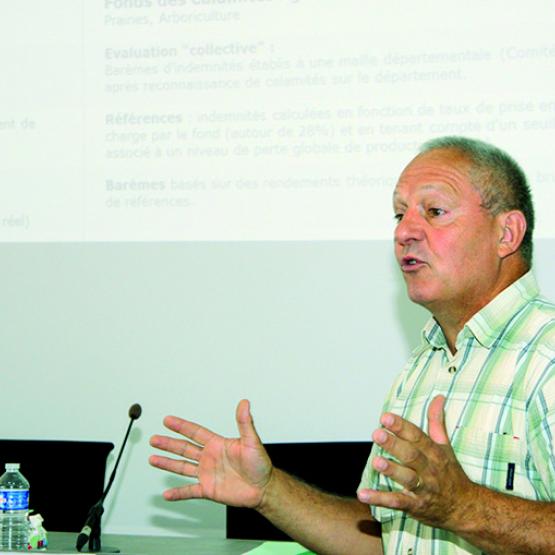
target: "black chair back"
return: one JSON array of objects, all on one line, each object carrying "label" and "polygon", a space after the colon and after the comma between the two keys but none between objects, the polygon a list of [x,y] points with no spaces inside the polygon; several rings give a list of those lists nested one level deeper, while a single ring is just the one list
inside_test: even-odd
[{"label": "black chair back", "polygon": [[[327,492],[346,497],[355,497],[362,473],[367,461],[372,444],[371,442],[320,442],[316,443],[284,443],[264,444],[275,466]],[[226,507],[226,538],[265,540],[291,540],[288,536],[255,511],[251,509]]]}]

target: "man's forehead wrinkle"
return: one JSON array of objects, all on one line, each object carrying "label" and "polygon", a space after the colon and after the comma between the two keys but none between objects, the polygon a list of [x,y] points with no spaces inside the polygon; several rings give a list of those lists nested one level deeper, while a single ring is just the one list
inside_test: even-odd
[{"label": "man's forehead wrinkle", "polygon": [[401,180],[407,177],[417,179],[423,174],[427,175],[430,179],[437,180],[457,181],[463,179],[468,179],[468,173],[472,165],[469,160],[458,153],[447,150],[438,150],[422,154],[413,159],[406,167],[401,175]]},{"label": "man's forehead wrinkle", "polygon": [[438,165],[419,165],[409,166],[403,173],[400,178],[399,182],[413,181],[423,182],[427,185],[448,184],[456,183],[462,180],[467,180],[468,176],[464,170],[446,165],[436,166]]},{"label": "man's forehead wrinkle", "polygon": [[[451,195],[458,192],[458,189],[450,183],[438,182],[440,183],[432,182],[418,187],[418,190],[414,193],[419,197],[429,192],[436,193],[447,194]],[[406,197],[411,195],[404,195],[399,188],[399,185],[402,185],[400,181],[393,195],[393,202],[396,204],[400,204],[405,205],[407,202]]]}]

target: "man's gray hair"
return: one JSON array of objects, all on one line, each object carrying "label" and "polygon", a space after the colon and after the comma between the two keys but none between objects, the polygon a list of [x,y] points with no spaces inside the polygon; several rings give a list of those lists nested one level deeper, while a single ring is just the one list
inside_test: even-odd
[{"label": "man's gray hair", "polygon": [[532,240],[535,219],[531,193],[525,174],[515,160],[505,152],[490,144],[479,140],[457,136],[449,136],[433,139],[423,144],[420,149],[420,153],[424,153],[439,149],[454,149],[467,158],[471,164],[470,180],[481,196],[483,205],[493,216],[511,210],[519,210],[524,214],[527,225],[526,232],[520,247],[521,254],[529,269],[532,264],[533,245]]}]

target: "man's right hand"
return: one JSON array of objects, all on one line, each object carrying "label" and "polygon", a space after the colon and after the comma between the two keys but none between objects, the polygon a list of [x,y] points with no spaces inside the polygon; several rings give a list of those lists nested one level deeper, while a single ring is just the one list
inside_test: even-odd
[{"label": "man's right hand", "polygon": [[256,508],[260,506],[263,500],[266,487],[272,474],[272,463],[257,434],[250,412],[249,402],[243,399],[237,406],[236,419],[240,437],[231,439],[223,437],[195,423],[173,416],[167,416],[164,420],[164,424],[168,429],[181,435],[184,439],[158,435],[153,435],[150,441],[151,446],[179,456],[178,460],[163,456],[153,455],[148,459],[151,465],[161,469],[198,480],[197,482],[166,490],[163,496],[168,500],[175,500],[195,498],[204,498],[229,505]]}]

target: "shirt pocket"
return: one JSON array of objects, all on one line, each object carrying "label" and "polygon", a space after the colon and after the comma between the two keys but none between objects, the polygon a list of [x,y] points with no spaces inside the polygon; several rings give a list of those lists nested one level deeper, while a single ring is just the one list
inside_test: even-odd
[{"label": "shirt pocket", "polygon": [[518,437],[511,434],[488,432],[472,428],[460,427],[455,430],[452,443],[457,458],[469,478],[475,482],[495,490],[510,493],[517,489],[517,484],[522,476],[523,465],[522,442]]}]

